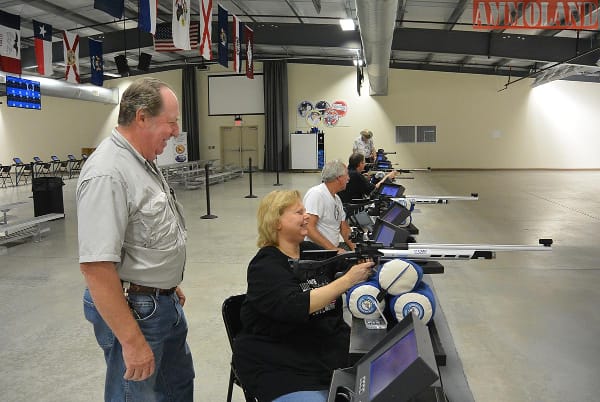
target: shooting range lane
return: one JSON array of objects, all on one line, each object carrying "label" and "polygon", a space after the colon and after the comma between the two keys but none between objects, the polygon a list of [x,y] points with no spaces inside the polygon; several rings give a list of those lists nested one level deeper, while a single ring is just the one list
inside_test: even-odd
[{"label": "shooting range lane", "polygon": [[[600,212],[600,172],[513,171],[499,172],[431,172],[414,172],[415,179],[401,183],[407,187],[407,194],[479,195],[479,201],[417,206],[422,212],[414,217],[420,243],[535,244],[539,238],[553,238],[552,252],[499,252],[494,260],[442,261],[446,273],[431,277],[475,402],[545,401],[543,402],[597,401],[600,322],[600,248],[597,241]],[[28,242],[10,247],[7,255],[0,256],[0,319],[0,360],[7,363],[0,368],[0,388],[6,401],[95,402],[103,391],[105,364],[88,323],[83,318],[81,299],[84,284],[77,262],[77,236],[75,202],[75,179],[66,179],[64,190],[65,219],[51,222],[51,234],[39,243]],[[256,210],[261,197],[274,189],[275,174],[255,173],[253,191],[259,198],[246,200],[247,186],[234,179],[211,187],[212,211],[219,218],[212,220],[198,219],[206,213],[204,190],[175,190],[184,208],[188,230],[188,257],[183,288],[187,297],[185,308],[190,330],[188,341],[196,362],[195,402],[225,400],[231,354],[221,316],[221,304],[226,297],[246,291],[246,266],[256,251]],[[282,188],[296,188],[303,192],[320,181],[319,173],[281,173]],[[0,205],[25,200],[32,194],[29,185],[0,189]],[[9,221],[33,216],[32,208],[25,206],[10,210]],[[234,386],[234,402],[244,401],[239,388]]]}]

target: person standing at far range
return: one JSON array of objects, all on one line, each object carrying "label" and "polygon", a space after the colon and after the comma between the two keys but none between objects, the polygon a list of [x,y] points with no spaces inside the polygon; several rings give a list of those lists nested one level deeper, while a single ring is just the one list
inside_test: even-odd
[{"label": "person standing at far range", "polygon": [[369,129],[365,129],[360,132],[360,136],[355,139],[353,145],[353,153],[359,153],[364,155],[366,163],[374,163],[376,156],[376,152],[373,140],[373,134]]},{"label": "person standing at far range", "polygon": [[93,324],[95,335],[106,359],[105,401],[133,401],[137,402],[164,401],[193,401],[194,368],[191,353],[186,341],[188,329],[183,309],[185,297],[179,285],[182,281],[186,258],[186,229],[181,207],[155,163],[156,157],[164,151],[167,141],[179,134],[179,103],[173,90],[163,82],[152,78],[142,78],[132,83],[124,92],[121,100],[117,126],[92,154],[84,165],[78,182],[76,196],[77,201],[80,268],[88,285],[83,297],[85,318]]}]

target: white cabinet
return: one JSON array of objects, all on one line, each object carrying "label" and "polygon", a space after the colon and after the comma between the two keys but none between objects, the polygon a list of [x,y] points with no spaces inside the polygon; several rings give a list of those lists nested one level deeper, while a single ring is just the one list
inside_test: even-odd
[{"label": "white cabinet", "polygon": [[304,133],[300,134],[292,133],[290,136],[290,169],[318,169],[317,154],[317,133]]}]

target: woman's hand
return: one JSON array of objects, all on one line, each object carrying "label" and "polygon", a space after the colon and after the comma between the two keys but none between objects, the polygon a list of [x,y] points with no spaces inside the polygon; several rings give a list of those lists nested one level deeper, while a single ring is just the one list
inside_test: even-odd
[{"label": "woman's hand", "polygon": [[352,266],[348,272],[344,275],[350,283],[350,287],[361,282],[366,281],[370,277],[372,273],[372,268],[375,262],[369,261]]}]

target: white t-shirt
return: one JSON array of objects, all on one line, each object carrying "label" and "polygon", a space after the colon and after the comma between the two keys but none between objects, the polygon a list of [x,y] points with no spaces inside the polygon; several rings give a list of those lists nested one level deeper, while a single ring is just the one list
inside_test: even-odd
[{"label": "white t-shirt", "polygon": [[[310,188],[304,196],[303,203],[307,213],[318,216],[317,228],[321,234],[337,247],[340,241],[340,225],[346,218],[342,202],[337,194],[332,196],[324,182],[321,184]],[[313,241],[308,236],[304,239]]]}]

